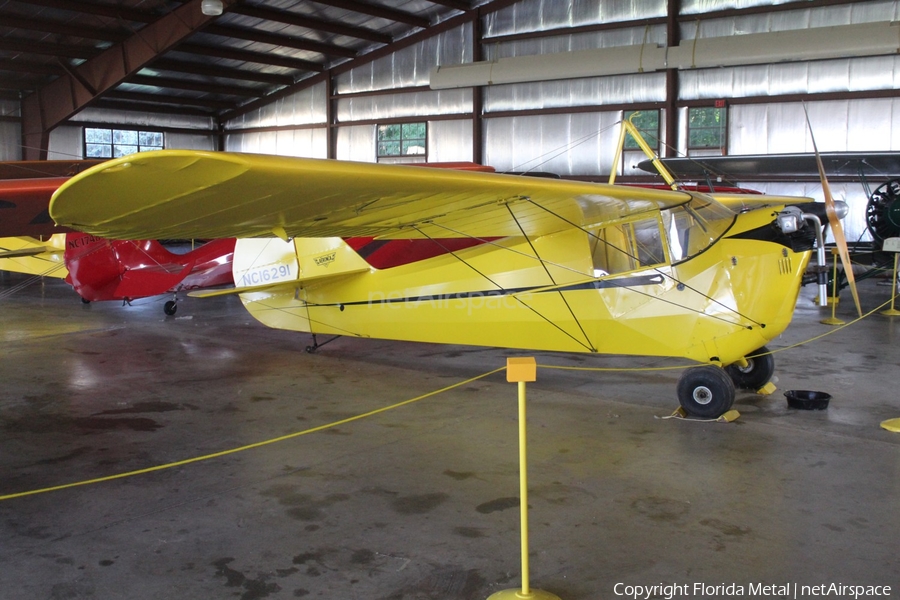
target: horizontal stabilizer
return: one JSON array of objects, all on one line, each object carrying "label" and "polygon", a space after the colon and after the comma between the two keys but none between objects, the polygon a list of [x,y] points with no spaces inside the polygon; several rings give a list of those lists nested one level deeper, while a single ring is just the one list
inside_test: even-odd
[{"label": "horizontal stabilizer", "polygon": [[234,250],[233,269],[235,288],[192,292],[188,296],[207,297],[268,291],[274,289],[294,289],[306,284],[370,271],[372,267],[341,238],[297,238],[286,241],[276,238],[254,239],[238,239]]},{"label": "horizontal stabilizer", "polygon": [[55,251],[55,249],[46,247],[36,247],[32,248],[25,248],[13,250],[0,251],[0,258],[14,258],[34,256]]},{"label": "horizontal stabilizer", "polygon": [[26,236],[0,238],[0,270],[43,276],[65,278],[67,274],[63,258],[65,243],[65,234],[57,234],[46,238],[37,238]]},{"label": "horizontal stabilizer", "polygon": [[370,271],[370,267],[366,266],[360,268],[331,273],[324,273],[295,280],[272,283],[255,286],[238,287],[214,290],[200,290],[188,292],[188,297],[205,298],[237,294],[269,291],[277,289],[289,289],[298,287],[302,284],[309,282]]},{"label": "horizontal stabilizer", "polygon": [[120,281],[116,287],[114,298],[134,298],[150,296],[164,293],[172,289],[190,273],[193,267],[192,262],[185,266],[177,265],[178,270],[173,271],[162,266],[158,268],[127,269],[121,276]]}]

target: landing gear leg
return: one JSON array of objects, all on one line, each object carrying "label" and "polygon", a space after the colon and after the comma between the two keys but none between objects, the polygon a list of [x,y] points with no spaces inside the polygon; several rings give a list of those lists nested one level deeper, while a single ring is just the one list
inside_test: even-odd
[{"label": "landing gear leg", "polygon": [[774,358],[766,346],[764,346],[746,356],[747,365],[743,367],[736,364],[725,367],[725,371],[730,377],[737,388],[757,391],[769,382],[774,374]]},{"label": "landing gear leg", "polygon": [[163,310],[166,315],[171,316],[175,314],[177,310],[177,295],[172,300],[168,301],[164,304]]},{"label": "landing gear leg", "polygon": [[677,385],[677,393],[680,404],[689,415],[701,418],[717,418],[730,409],[735,397],[735,386],[731,378],[722,368],[710,365],[688,368],[682,375]]}]

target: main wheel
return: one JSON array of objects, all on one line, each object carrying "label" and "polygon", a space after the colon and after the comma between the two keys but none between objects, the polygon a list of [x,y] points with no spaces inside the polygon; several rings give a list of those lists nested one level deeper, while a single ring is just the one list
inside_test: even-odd
[{"label": "main wheel", "polygon": [[171,299],[164,304],[164,313],[170,316],[175,314],[177,310],[177,303]]},{"label": "main wheel", "polygon": [[744,367],[734,364],[725,367],[725,372],[730,376],[736,387],[742,389],[757,390],[763,387],[772,377],[774,373],[774,358],[767,347],[763,346],[747,356],[748,365]]},{"label": "main wheel", "polygon": [[710,366],[692,367],[683,373],[677,385],[677,393],[680,404],[689,415],[702,418],[717,418],[732,407],[735,395],[735,386],[728,374],[722,368]]}]

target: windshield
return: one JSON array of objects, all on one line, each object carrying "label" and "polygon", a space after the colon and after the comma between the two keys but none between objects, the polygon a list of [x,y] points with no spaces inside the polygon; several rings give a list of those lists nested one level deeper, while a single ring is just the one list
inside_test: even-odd
[{"label": "windshield", "polygon": [[733,223],[736,217],[736,213],[707,196],[697,193],[688,203],[661,212],[669,244],[670,261],[674,264],[694,256],[704,251],[723,235]]}]

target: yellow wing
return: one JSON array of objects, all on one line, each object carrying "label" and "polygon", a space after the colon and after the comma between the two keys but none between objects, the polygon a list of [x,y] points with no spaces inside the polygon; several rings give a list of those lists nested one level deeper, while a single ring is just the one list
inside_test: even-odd
[{"label": "yellow wing", "polygon": [[419,238],[498,237],[526,234],[533,236],[547,234],[576,225],[587,225],[617,219],[630,214],[682,204],[691,198],[686,193],[541,178],[429,168],[234,153],[167,150],[133,155],[104,163],[72,178],[53,195],[49,211],[56,223],[104,237],[118,239],[265,237],[359,237]]}]

